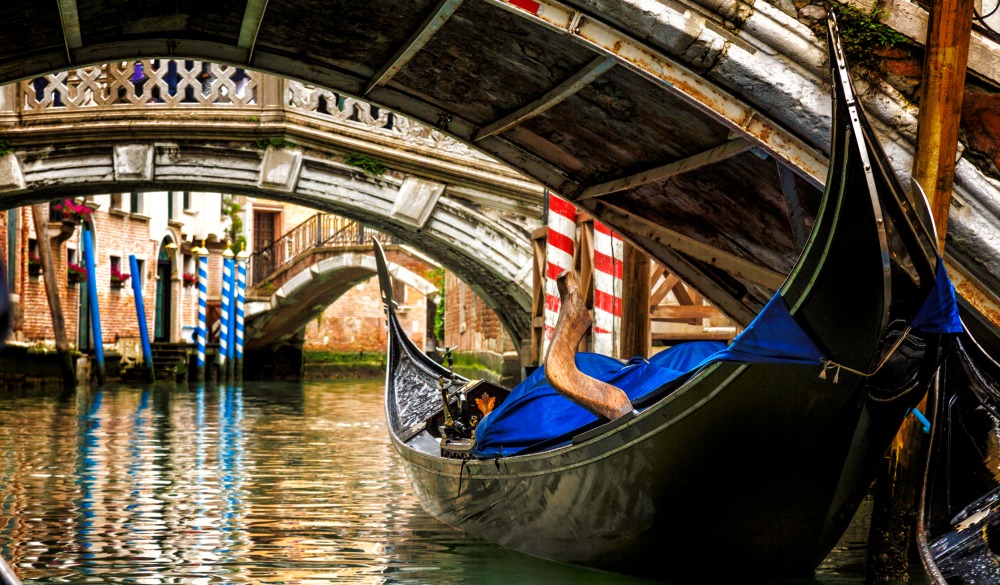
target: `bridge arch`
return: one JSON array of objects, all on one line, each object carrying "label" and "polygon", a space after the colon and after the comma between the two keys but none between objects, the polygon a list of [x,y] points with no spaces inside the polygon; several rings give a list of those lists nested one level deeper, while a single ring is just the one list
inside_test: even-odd
[{"label": "bridge arch", "polygon": [[[303,258],[298,261],[303,269],[294,271],[270,296],[267,302],[250,303],[247,308],[246,344],[248,352],[288,341],[296,337],[310,321],[314,319],[351,288],[376,275],[377,271],[374,257],[371,252],[354,250],[322,252],[322,259]],[[388,264],[390,274],[398,281],[416,290],[433,304],[440,302],[439,292],[436,286],[404,266],[390,260]],[[405,247],[387,246],[390,257],[394,254],[407,254]]]},{"label": "bridge arch", "polygon": [[116,141],[95,141],[71,145],[50,145],[16,150],[14,154],[22,162],[23,188],[4,203],[25,204],[67,196],[89,195],[123,191],[167,191],[232,192],[295,203],[352,219],[395,237],[434,258],[468,284],[496,311],[513,340],[530,337],[531,281],[531,253],[529,231],[539,220],[489,208],[445,191],[436,198],[419,227],[396,204],[401,190],[420,180],[409,175],[391,174],[376,179],[327,156],[325,152],[300,148],[282,149],[283,154],[301,159],[301,169],[296,187],[292,192],[265,182],[267,152],[254,147],[251,142],[194,140],[175,140],[167,142],[130,143],[125,146],[148,150],[151,163],[148,178],[129,180],[115,174],[115,152],[124,145]]}]

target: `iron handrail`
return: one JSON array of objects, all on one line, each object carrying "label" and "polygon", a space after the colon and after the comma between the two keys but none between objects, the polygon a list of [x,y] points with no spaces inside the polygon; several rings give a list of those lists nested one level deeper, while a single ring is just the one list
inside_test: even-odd
[{"label": "iron handrail", "polygon": [[319,212],[309,218],[287,232],[268,246],[251,254],[251,265],[250,286],[257,286],[280,269],[290,263],[303,254],[320,247],[343,247],[369,244],[373,236],[385,245],[399,243],[397,238],[382,233],[357,222],[335,215]]}]

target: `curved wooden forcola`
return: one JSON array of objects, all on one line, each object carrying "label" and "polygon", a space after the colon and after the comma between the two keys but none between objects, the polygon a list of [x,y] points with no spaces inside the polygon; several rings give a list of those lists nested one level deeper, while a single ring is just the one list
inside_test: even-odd
[{"label": "curved wooden forcola", "polygon": [[585,301],[580,291],[576,276],[570,271],[565,271],[556,278],[561,302],[559,315],[545,361],[545,374],[554,389],[594,414],[609,420],[614,420],[633,411],[633,407],[626,394],[616,387],[586,375],[577,368],[575,360],[576,351],[592,323]]}]

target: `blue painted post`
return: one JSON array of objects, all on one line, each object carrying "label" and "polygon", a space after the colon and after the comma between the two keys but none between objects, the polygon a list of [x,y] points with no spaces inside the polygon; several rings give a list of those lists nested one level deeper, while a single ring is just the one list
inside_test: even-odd
[{"label": "blue painted post", "polygon": [[94,250],[92,234],[89,229],[84,229],[82,233],[84,244],[84,253],[87,272],[87,284],[91,323],[97,369],[98,384],[102,386],[105,382],[105,368],[103,348],[103,340],[100,322],[100,313],[98,303]]},{"label": "blue painted post", "polygon": [[207,299],[208,265],[207,251],[203,241],[201,247],[194,250],[197,256],[198,268],[198,316],[197,339],[197,381],[202,382],[206,379],[206,356],[207,324]]},{"label": "blue painted post", "polygon": [[[228,344],[227,367],[227,379],[231,380],[235,380],[235,352],[236,320],[236,299],[237,293],[236,264],[234,258],[229,258],[230,271],[229,274],[229,329]],[[225,251],[232,255],[231,249]]]},{"label": "blue painted post", "polygon": [[223,263],[222,284],[221,307],[220,330],[218,362],[218,378],[220,382],[226,379],[227,371],[227,364],[229,341],[230,294],[231,267],[232,259],[232,252],[227,249],[223,254],[224,258]]},{"label": "blue painted post", "polygon": [[141,276],[135,255],[130,255],[129,259],[133,292],[134,296],[145,367],[145,375],[146,381],[152,381],[155,379],[154,374],[150,342],[144,304],[144,300],[141,282]]},{"label": "blue painted post", "polygon": [[236,341],[235,372],[236,380],[242,380],[243,353],[244,333],[245,307],[245,298],[247,267],[247,259],[249,255],[245,250],[245,246],[237,256],[237,289],[236,312]]}]

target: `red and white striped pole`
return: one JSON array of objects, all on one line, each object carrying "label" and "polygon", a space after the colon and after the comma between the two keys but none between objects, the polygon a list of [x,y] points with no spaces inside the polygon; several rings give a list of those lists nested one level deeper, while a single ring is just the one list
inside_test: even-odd
[{"label": "red and white striped pole", "polygon": [[619,355],[617,340],[621,325],[623,257],[623,240],[602,223],[595,220],[594,225],[594,311],[593,344],[595,353],[616,357]]},{"label": "red and white striped pole", "polygon": [[571,203],[552,194],[548,193],[548,230],[546,244],[545,316],[545,327],[542,351],[542,359],[544,359],[557,321],[560,307],[560,299],[555,280],[562,272],[573,269],[576,234],[576,209]]}]

